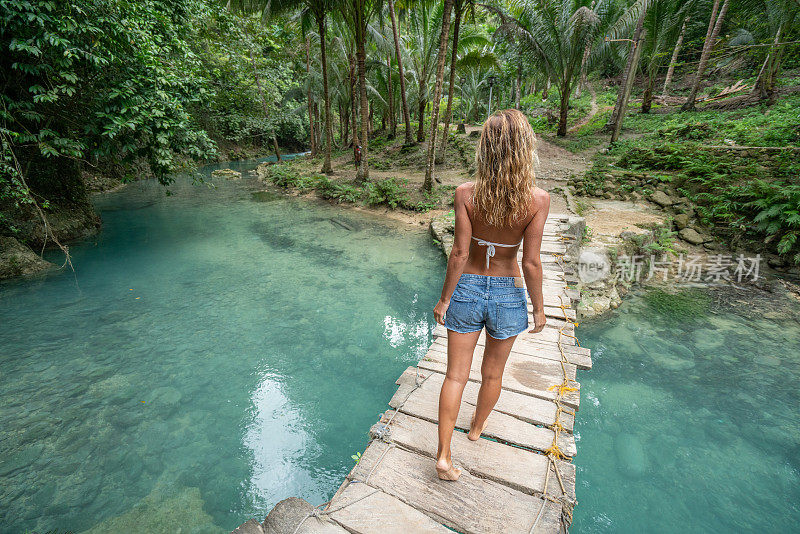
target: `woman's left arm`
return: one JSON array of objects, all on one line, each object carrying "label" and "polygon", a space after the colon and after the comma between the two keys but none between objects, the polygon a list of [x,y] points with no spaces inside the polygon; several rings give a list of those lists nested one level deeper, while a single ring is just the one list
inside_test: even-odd
[{"label": "woman's left arm", "polygon": [[469,193],[469,187],[464,184],[456,189],[454,197],[455,222],[454,243],[448,261],[447,268],[441,296],[434,309],[434,316],[437,323],[444,325],[444,318],[452,295],[462,274],[469,255],[470,240],[472,233],[471,222],[467,213],[466,204]]}]

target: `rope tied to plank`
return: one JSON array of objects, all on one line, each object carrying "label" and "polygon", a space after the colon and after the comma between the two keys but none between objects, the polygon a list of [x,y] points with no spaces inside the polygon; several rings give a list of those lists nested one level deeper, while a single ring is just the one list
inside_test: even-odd
[{"label": "rope tied to plank", "polygon": [[[577,324],[568,318],[563,299],[559,294],[560,305],[563,315],[564,323],[558,330],[558,340],[557,344],[560,355],[560,363],[563,379],[562,383],[551,386],[548,390],[555,390],[556,394],[554,401],[556,405],[556,412],[553,425],[551,425],[554,435],[551,446],[544,451],[549,461],[542,493],[543,500],[534,522],[528,533],[533,534],[542,516],[547,500],[561,505],[561,518],[566,533],[573,520],[573,511],[578,500],[569,497],[557,463],[568,458],[559,446],[560,433],[566,430],[562,423],[560,418],[563,413],[569,414],[574,418],[575,412],[567,409],[562,405],[561,400],[565,393],[579,390],[570,383],[574,381],[568,378],[566,364],[570,363],[567,358],[562,343],[562,336],[571,337],[580,346],[576,336],[563,332],[571,324],[577,326]],[[559,497],[553,497],[548,492],[551,467],[555,473],[562,493]],[[563,269],[563,254],[553,254],[559,264]]]}]

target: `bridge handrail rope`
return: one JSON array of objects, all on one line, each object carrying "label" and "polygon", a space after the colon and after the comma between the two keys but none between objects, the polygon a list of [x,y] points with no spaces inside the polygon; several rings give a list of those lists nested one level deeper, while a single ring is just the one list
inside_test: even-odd
[{"label": "bridge handrail rope", "polygon": [[[566,357],[562,343],[562,336],[572,337],[580,347],[577,337],[567,334],[563,331],[570,323],[576,327],[578,323],[572,321],[568,318],[562,295],[558,295],[560,303],[559,307],[563,314],[564,323],[558,330],[558,340],[557,344],[560,355],[560,363],[563,379],[562,383],[551,386],[548,390],[556,390],[556,396],[554,400],[557,407],[554,422],[552,429],[554,433],[553,441],[550,447],[544,451],[549,460],[542,494],[543,500],[533,524],[528,533],[533,534],[541,518],[547,501],[561,504],[562,508],[561,515],[565,533],[572,523],[574,506],[577,505],[577,500],[570,497],[567,492],[556,461],[568,458],[558,446],[560,432],[565,429],[561,422],[560,417],[563,412],[572,416],[574,421],[575,412],[564,408],[561,403],[561,399],[565,392],[578,391],[579,388],[572,386],[569,382],[577,382],[568,378],[566,368],[566,364],[570,363]],[[548,486],[550,475],[550,466],[554,468],[561,491],[561,497],[553,497],[548,492]],[[559,265],[563,268],[563,255],[555,253],[553,255]]]},{"label": "bridge handrail rope", "polygon": [[[528,533],[533,533],[541,518],[547,501],[562,505],[561,517],[566,533],[572,522],[574,507],[578,500],[569,497],[558,466],[557,461],[568,458],[558,446],[560,432],[565,429],[560,420],[561,413],[566,413],[574,417],[576,412],[566,409],[561,403],[561,399],[565,392],[578,391],[579,388],[572,386],[569,382],[576,382],[567,377],[566,364],[570,363],[565,354],[562,344],[562,336],[572,337],[580,347],[577,337],[563,332],[571,323],[574,327],[578,324],[568,318],[562,296],[559,295],[560,305],[563,315],[564,323],[558,330],[559,335],[557,344],[560,354],[560,363],[563,379],[562,383],[551,386],[548,390],[556,390],[556,395],[554,401],[557,407],[552,428],[554,435],[551,446],[544,451],[549,461],[541,496],[542,502],[534,522]],[[371,437],[369,443],[377,439],[389,444],[362,482],[368,486],[369,479],[381,463],[387,453],[394,448],[415,452],[394,442],[390,436],[390,425],[394,418],[416,389],[418,389],[434,373],[430,372],[421,381],[418,365],[415,369],[415,383],[405,398],[396,408],[386,423],[377,423],[378,428]],[[304,522],[311,516],[320,518],[346,508],[381,491],[377,488],[371,492],[338,507],[326,510],[320,509],[332,502],[330,500],[315,507],[297,525],[292,534],[297,534]],[[548,493],[551,465],[556,475],[561,491],[561,497],[554,497]],[[563,269],[563,255],[554,253],[557,262]],[[349,479],[348,484],[362,481]]]}]

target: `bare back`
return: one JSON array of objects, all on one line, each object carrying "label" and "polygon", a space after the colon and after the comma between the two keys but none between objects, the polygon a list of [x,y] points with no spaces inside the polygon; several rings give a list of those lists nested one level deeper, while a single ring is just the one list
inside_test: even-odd
[{"label": "bare back", "polygon": [[[493,276],[520,276],[520,269],[517,261],[518,245],[525,237],[536,241],[536,251],[537,257],[541,241],[541,231],[536,232],[532,227],[536,216],[549,201],[549,194],[541,189],[535,188],[525,217],[506,227],[500,227],[487,224],[483,217],[477,211],[471,200],[474,183],[468,182],[460,186],[463,209],[469,220],[469,230],[464,223],[459,226],[457,217],[455,240],[462,244],[469,240],[469,256],[464,268],[463,273]],[[514,246],[504,247],[493,247],[491,260],[487,268],[487,246],[478,240]],[[471,235],[458,235],[465,234],[468,229]],[[547,214],[545,209],[544,214],[545,219]]]}]

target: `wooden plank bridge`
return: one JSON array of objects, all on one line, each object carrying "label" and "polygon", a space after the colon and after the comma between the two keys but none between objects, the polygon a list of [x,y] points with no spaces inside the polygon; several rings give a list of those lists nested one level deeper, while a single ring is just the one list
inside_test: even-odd
[{"label": "wooden plank bridge", "polygon": [[380,421],[370,429],[372,440],[329,503],[321,509],[295,497],[279,502],[262,524],[252,519],[235,530],[236,534],[389,533],[438,532],[551,534],[567,531],[575,502],[575,468],[570,459],[577,453],[572,424],[581,400],[576,370],[591,368],[590,351],[577,345],[574,330],[575,312],[571,305],[578,295],[568,287],[572,273],[564,258],[569,242],[567,217],[551,214],[546,223],[541,253],[544,271],[543,287],[547,325],[540,334],[523,333],[518,336],[505,369],[501,396],[489,417],[482,438],[472,443],[466,437],[481,381],[480,371],[485,333],[479,338],[452,441],[452,460],[463,471],[457,483],[439,480],[434,468],[437,445],[438,395],[446,372],[447,344],[446,330],[438,324],[426,356],[397,379],[398,387]]}]

